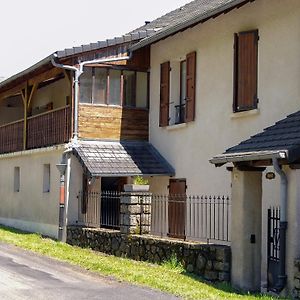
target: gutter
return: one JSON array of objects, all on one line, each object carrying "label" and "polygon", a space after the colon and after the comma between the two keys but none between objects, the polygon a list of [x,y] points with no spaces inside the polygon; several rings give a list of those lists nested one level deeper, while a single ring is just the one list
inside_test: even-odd
[{"label": "gutter", "polygon": [[80,76],[84,73],[84,66],[88,65],[89,64],[104,63],[113,62],[119,61],[130,60],[132,56],[132,51],[131,53],[130,51],[129,56],[120,57],[116,57],[103,59],[98,59],[87,61],[82,62],[77,66],[64,65],[60,63],[55,61],[55,57],[57,60],[57,54],[53,55],[52,59],[51,57],[51,62],[54,67],[60,68],[68,70],[73,71],[75,72],[74,87],[74,123],[73,140],[74,144],[77,144],[78,140],[78,115],[79,93],[79,80]]},{"label": "gutter", "polygon": [[279,167],[278,159],[274,157],[272,161],[273,161],[273,165],[276,172],[280,177],[280,220],[279,237],[280,235],[279,242],[279,269],[278,282],[275,288],[277,292],[281,292],[284,288],[286,284],[287,280],[286,270],[286,239],[287,223],[288,225],[287,218],[287,202],[288,184],[288,180],[286,175],[284,171]]},{"label": "gutter", "polygon": [[159,41],[177,33],[184,30],[189,27],[191,27],[201,22],[211,18],[225,11],[233,8],[241,4],[245,4],[248,2],[252,2],[256,0],[236,0],[208,12],[194,17],[185,21],[180,22],[172,26],[166,28],[153,35],[148,38],[146,38],[141,41],[130,47],[130,51],[135,51],[148,45]]},{"label": "gutter", "polygon": [[225,154],[213,157],[209,162],[218,166],[231,162],[251,161],[256,160],[266,160],[275,158],[278,159],[284,159],[288,157],[288,151],[286,150],[277,150],[275,151],[264,151],[246,152],[242,152],[229,154]]}]

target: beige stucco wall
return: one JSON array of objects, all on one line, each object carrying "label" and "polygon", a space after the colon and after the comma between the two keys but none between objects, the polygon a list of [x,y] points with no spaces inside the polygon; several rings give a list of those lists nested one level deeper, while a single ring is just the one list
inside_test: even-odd
[{"label": "beige stucco wall", "polygon": [[[53,148],[21,152],[17,155],[6,155],[0,156],[0,188],[1,192],[0,199],[1,204],[0,215],[0,223],[25,230],[39,232],[56,238],[58,227],[59,197],[59,173],[55,165],[61,160],[63,147]],[[43,170],[44,164],[50,164],[50,193],[43,193]],[[20,167],[20,192],[14,192],[14,167]]]},{"label": "beige stucco wall", "polygon": [[[300,75],[299,55],[300,49],[300,2],[296,0],[281,1],[259,0],[240,8],[177,34],[151,46],[150,113],[150,141],[176,170],[176,178],[187,178],[188,193],[230,193],[230,175],[224,168],[216,169],[207,161],[213,156],[222,152],[227,148],[256,133],[278,120],[299,109],[300,91],[299,79]],[[171,99],[178,96],[179,76],[177,88],[174,79],[174,73],[179,61],[192,51],[197,51],[196,108],[196,120],[183,126],[164,128],[158,128],[159,118],[159,98],[160,63],[171,60]],[[252,114],[232,114],[233,90],[233,33],[251,29],[258,29],[260,38],[259,43],[259,80],[258,85],[259,109]]]},{"label": "beige stucco wall", "polygon": [[[213,156],[261,131],[287,115],[300,110],[300,64],[299,60],[300,46],[300,0],[258,0],[242,7],[172,36],[151,46],[150,105],[150,141],[176,170],[176,178],[187,178],[187,194],[231,194],[231,176],[225,167],[216,168],[207,161]],[[166,61],[171,61],[171,82],[170,101],[179,96],[179,80],[178,63],[191,51],[197,51],[196,90],[196,117],[194,122],[165,128],[159,128],[160,64]],[[259,100],[258,109],[250,112],[232,114],[233,92],[233,37],[234,33],[253,29],[259,29],[258,96]],[[290,181],[289,201],[288,258],[287,267],[290,285],[293,271],[292,262],[300,250],[296,233],[299,191],[297,185],[299,172],[287,170]],[[263,287],[266,283],[266,259],[267,210],[271,205],[279,205],[279,177],[272,181],[265,179],[265,173],[274,168],[270,167],[262,175],[262,246],[261,283]],[[152,191],[167,194],[168,178],[152,178],[150,182]]]},{"label": "beige stucco wall", "polygon": [[67,105],[66,101],[66,97],[70,95],[71,91],[69,82],[67,78],[66,77],[64,78],[59,80],[51,84],[37,90],[34,94],[32,101],[32,107],[33,109],[47,104],[51,102],[53,102],[53,107],[54,109],[66,106]]}]

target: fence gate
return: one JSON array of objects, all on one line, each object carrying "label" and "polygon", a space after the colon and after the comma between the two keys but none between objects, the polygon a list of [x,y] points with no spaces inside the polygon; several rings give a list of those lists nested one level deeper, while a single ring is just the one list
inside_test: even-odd
[{"label": "fence gate", "polygon": [[168,212],[168,219],[169,229],[168,236],[176,238],[186,239],[185,238],[186,208],[186,194],[185,196],[186,188],[186,179],[170,179],[169,191]]},{"label": "fence gate", "polygon": [[107,228],[118,229],[120,228],[120,192],[114,191],[102,191],[101,194],[101,214],[100,223],[101,227]]},{"label": "fence gate", "polygon": [[268,290],[270,291],[274,290],[278,282],[279,269],[280,241],[280,230],[279,232],[280,224],[280,208],[272,208],[268,210],[268,229],[267,252],[268,256],[267,277]]}]

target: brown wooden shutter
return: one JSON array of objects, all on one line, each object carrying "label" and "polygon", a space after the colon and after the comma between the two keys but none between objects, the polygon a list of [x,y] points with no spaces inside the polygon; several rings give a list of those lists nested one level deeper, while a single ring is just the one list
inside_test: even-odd
[{"label": "brown wooden shutter", "polygon": [[234,73],[234,111],[242,111],[257,108],[257,84],[258,62],[258,30],[253,30],[255,31],[243,32],[235,34],[235,38]]},{"label": "brown wooden shutter", "polygon": [[168,213],[168,217],[169,231],[168,235],[171,237],[181,238],[185,238],[185,223],[186,217],[185,219],[186,211],[186,179],[171,179],[169,185],[169,194]]},{"label": "brown wooden shutter", "polygon": [[186,55],[186,69],[187,67],[186,74],[186,122],[194,121],[195,117],[195,94],[196,74],[196,52],[193,52]]},{"label": "brown wooden shutter", "polygon": [[170,62],[166,62],[162,64],[161,63],[160,80],[160,113],[159,126],[161,127],[168,126],[169,124],[169,105],[170,85]]}]

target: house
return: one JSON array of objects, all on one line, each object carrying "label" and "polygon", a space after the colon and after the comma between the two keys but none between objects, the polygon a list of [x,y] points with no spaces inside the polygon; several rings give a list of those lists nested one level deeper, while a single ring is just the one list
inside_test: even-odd
[{"label": "house", "polygon": [[[290,292],[294,289],[294,261],[300,256],[300,247],[298,243],[298,210],[297,163],[297,135],[292,135],[292,130],[297,131],[297,127],[293,125],[297,120],[299,108],[300,91],[298,82],[300,74],[298,54],[300,48],[299,31],[300,2],[293,0],[281,1],[258,0],[254,1],[205,1],[197,0],[168,15],[177,19],[177,13],[185,14],[185,17],[131,47],[133,51],[150,46],[150,120],[149,141],[176,170],[175,177],[150,178],[150,186],[155,193],[170,194],[175,184],[177,193],[191,195],[231,195],[231,216],[232,282],[235,286],[248,290],[273,290],[278,293],[284,290]],[[288,178],[287,220],[282,219],[284,213],[280,198],[280,178],[284,175],[271,163],[270,156],[264,158],[259,154],[271,149],[280,150],[287,154],[282,158],[271,151],[269,155],[279,158],[279,165],[283,164]],[[273,125],[276,134],[263,134],[249,140],[246,144],[249,148],[238,147],[228,151],[217,160],[218,154]],[[281,254],[278,240],[279,224],[279,213],[284,226],[287,221],[286,241],[286,254]],[[187,212],[185,226],[198,218]],[[243,152],[258,152],[259,158],[248,158]],[[227,168],[212,168],[210,161],[218,165],[228,162]],[[259,146],[256,142],[267,139],[269,144]],[[288,133],[279,126],[286,126]]]},{"label": "house", "polygon": [[[248,290],[270,290],[288,293],[294,290],[294,262],[300,255],[300,248],[297,237],[298,225],[298,118],[300,91],[298,82],[300,77],[298,58],[300,48],[299,31],[300,3],[296,0],[277,1],[263,0],[196,0],[137,29],[124,37],[57,52],[31,68],[0,83],[0,93],[3,125],[0,129],[2,147],[0,185],[3,197],[0,222],[57,236],[58,226],[58,198],[61,181],[61,206],[67,214],[67,223],[118,227],[118,202],[113,202],[124,184],[131,181],[132,176],[141,175],[149,179],[150,191],[155,194],[151,206],[151,233],[190,240],[204,240],[229,244],[232,250],[231,280],[234,286]],[[281,242],[286,231],[286,242],[279,246],[279,222],[281,222]],[[286,219],[283,204],[286,187],[288,189]],[[226,168],[214,168],[211,163],[219,166],[229,163]],[[100,209],[98,191],[103,190]],[[288,186],[280,166],[287,175]],[[57,164],[61,171],[61,177],[56,168]],[[226,201],[229,194],[232,202]],[[78,94],[78,76],[80,85]]]},{"label": "house", "polygon": [[[87,192],[106,190],[117,191],[134,175],[171,175],[175,172],[148,141],[149,47],[129,55],[128,48],[142,38],[154,34],[155,28],[144,27],[121,37],[56,52],[24,71],[9,78],[0,83],[0,159],[1,171],[0,178],[1,199],[0,220],[2,224],[61,238],[63,220],[67,217],[69,223],[78,223],[80,217],[89,216],[89,222],[100,225],[98,210],[91,206],[91,199],[88,204]],[[117,206],[111,210],[105,209],[110,219],[116,215]],[[96,198],[94,205],[100,206]],[[80,192],[82,197],[78,199]]]}]

